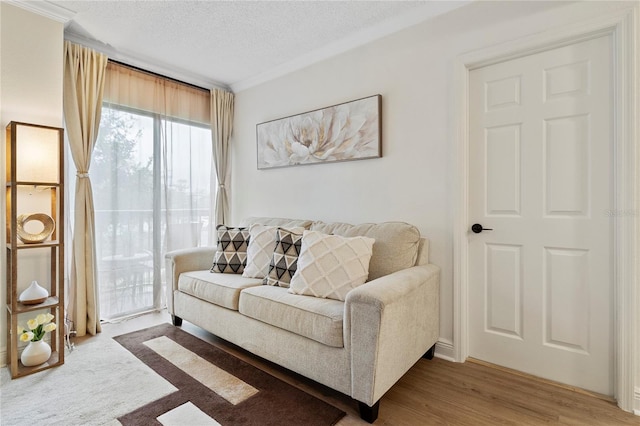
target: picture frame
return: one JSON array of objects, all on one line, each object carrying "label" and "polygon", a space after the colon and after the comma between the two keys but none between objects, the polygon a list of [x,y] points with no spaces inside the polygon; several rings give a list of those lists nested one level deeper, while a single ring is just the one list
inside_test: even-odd
[{"label": "picture frame", "polygon": [[381,140],[381,94],[371,96],[262,123],[256,125],[257,157],[257,166],[258,170],[302,165],[349,161],[382,157]]}]

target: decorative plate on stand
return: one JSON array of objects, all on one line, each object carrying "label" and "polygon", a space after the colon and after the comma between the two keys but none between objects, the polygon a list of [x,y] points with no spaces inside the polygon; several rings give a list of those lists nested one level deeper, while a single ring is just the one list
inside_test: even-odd
[{"label": "decorative plate on stand", "polygon": [[[17,217],[17,232],[18,238],[26,244],[32,244],[41,243],[47,239],[53,232],[55,228],[54,220],[46,214],[42,213],[33,213],[29,214],[22,214]],[[29,233],[24,229],[24,225],[33,220],[41,222],[43,226],[43,230],[36,234]]]}]

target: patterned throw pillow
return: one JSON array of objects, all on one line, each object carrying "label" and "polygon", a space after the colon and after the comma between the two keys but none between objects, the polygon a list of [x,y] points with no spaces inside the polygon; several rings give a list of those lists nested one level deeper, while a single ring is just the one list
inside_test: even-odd
[{"label": "patterned throw pillow", "polygon": [[278,227],[276,234],[276,244],[270,264],[267,276],[263,279],[263,284],[268,285],[284,287],[289,287],[291,279],[296,272],[298,259],[301,249],[303,231],[286,230]]},{"label": "patterned throw pillow", "polygon": [[250,235],[249,231],[245,228],[238,228],[228,227],[224,225],[218,225],[217,230],[218,242],[216,252],[214,258],[213,265],[210,272],[227,273],[241,274],[246,264],[247,254],[247,248],[249,243]]},{"label": "patterned throw pillow", "polygon": [[289,291],[291,293],[339,300],[344,301],[349,291],[365,283],[368,277],[368,270],[375,239],[366,237],[346,237],[324,234],[317,231],[305,231],[303,235],[300,255],[298,261],[297,270],[291,281]]},{"label": "patterned throw pillow", "polygon": [[[247,259],[246,266],[243,273],[243,277],[256,278],[265,278],[269,272],[270,263],[272,260],[276,243],[277,226],[268,226],[260,224],[254,224],[249,228],[250,236],[250,241],[247,250]],[[291,232],[302,234],[304,228],[299,227],[290,229]]]}]

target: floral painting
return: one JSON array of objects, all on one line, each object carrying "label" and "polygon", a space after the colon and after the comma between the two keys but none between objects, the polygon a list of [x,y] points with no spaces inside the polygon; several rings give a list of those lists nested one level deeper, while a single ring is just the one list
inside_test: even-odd
[{"label": "floral painting", "polygon": [[257,163],[259,169],[308,164],[375,158],[381,156],[381,131],[380,118],[381,96],[376,95],[361,99],[289,117],[263,123],[256,125],[257,137]]}]

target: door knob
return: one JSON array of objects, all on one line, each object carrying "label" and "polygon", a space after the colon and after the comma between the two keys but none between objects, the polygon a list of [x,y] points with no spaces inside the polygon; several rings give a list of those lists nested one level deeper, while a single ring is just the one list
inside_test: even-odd
[{"label": "door knob", "polygon": [[486,228],[482,228],[484,227],[480,224],[477,223],[472,225],[471,230],[475,233],[480,233],[483,231],[490,231],[494,229]]}]

